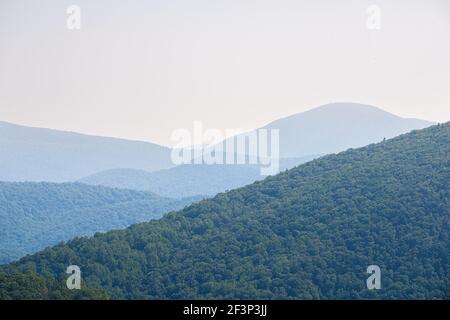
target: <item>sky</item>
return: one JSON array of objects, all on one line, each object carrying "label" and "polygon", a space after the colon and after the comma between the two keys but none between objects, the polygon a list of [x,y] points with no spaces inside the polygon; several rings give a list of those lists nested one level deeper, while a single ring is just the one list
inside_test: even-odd
[{"label": "sky", "polygon": [[[0,0],[0,120],[26,125],[153,142],[171,146],[174,142],[169,139],[173,131],[180,128],[192,129],[194,121],[200,120],[206,128],[251,130],[277,119],[328,103],[345,101],[371,104],[400,116],[440,122],[450,121],[450,0],[340,0],[275,0],[160,0],[156,1],[84,0]],[[67,7],[77,5],[81,11],[80,30],[67,29]],[[375,4],[380,10],[379,29],[368,28],[367,23],[372,13],[366,10]]]}]

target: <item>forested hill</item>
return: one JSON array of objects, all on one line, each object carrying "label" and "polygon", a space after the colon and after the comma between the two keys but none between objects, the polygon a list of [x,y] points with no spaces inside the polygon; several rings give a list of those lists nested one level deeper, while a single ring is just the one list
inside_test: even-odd
[{"label": "forested hill", "polygon": [[[450,205],[450,123],[409,133],[381,143],[321,158],[253,184],[192,205],[178,212],[168,214],[159,220],[135,225],[125,230],[96,235],[88,239],[78,239],[45,250],[6,267],[3,271],[20,270],[34,270],[45,276],[61,277],[69,264],[79,265],[85,280],[91,286],[104,288],[114,298],[259,298],[339,299],[378,298],[430,298],[449,299]],[[366,286],[367,267],[374,264],[381,267],[381,290],[368,290]]]},{"label": "forested hill", "polygon": [[18,183],[0,182],[0,263],[5,263],[43,249],[48,246],[57,244],[61,241],[66,241],[77,236],[92,235],[97,232],[124,228],[136,223],[158,218],[168,211],[181,209],[196,198],[178,200],[161,197],[151,193],[91,186],[75,183]]}]

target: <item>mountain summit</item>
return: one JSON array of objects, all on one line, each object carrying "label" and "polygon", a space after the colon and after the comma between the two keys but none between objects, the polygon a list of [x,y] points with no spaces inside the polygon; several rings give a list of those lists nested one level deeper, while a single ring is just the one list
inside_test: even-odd
[{"label": "mountain summit", "polygon": [[282,158],[291,158],[307,156],[317,154],[328,154],[343,151],[349,148],[360,147],[394,137],[412,130],[426,128],[434,123],[417,119],[402,118],[373,106],[354,103],[332,103],[304,112],[293,115],[273,122],[262,128],[269,129],[280,129],[280,153]]}]

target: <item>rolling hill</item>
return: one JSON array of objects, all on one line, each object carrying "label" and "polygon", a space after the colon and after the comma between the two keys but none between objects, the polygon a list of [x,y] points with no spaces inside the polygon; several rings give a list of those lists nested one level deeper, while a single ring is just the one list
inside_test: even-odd
[{"label": "rolling hill", "polygon": [[28,127],[16,125],[0,121],[0,181],[31,181],[64,182],[76,180],[88,175],[105,170],[124,167],[152,171],[172,167],[169,148],[150,143],[103,137],[93,136],[55,130]]},{"label": "rolling hill", "polygon": [[5,263],[19,258],[27,254],[36,252],[48,246],[79,236],[92,235],[96,232],[124,228],[132,224],[158,218],[168,211],[180,209],[198,199],[194,198],[178,200],[161,197],[150,193],[91,186],[69,183],[60,184],[50,183],[16,183],[0,182],[0,263]]},{"label": "rolling hill", "polygon": [[[105,171],[81,179],[77,182],[93,185],[100,185],[110,187],[131,189],[136,190],[149,191],[165,197],[180,198],[202,195],[212,196],[218,193],[237,188],[266,178],[260,174],[259,166],[253,165],[181,165],[173,168],[152,172],[147,172],[142,170],[126,169],[113,169]],[[319,156],[308,157],[289,159],[280,159],[280,170],[288,169],[311,160]]]},{"label": "rolling hill", "polygon": [[[80,265],[86,284],[106,290],[112,298],[167,299],[227,298],[242,299],[449,299],[450,205],[450,122],[357,149],[323,157],[266,179],[194,204],[178,212],[167,214],[162,219],[134,225],[126,229],[73,240],[42,251],[1,268],[2,272],[35,271],[42,276],[60,278],[68,264]],[[382,290],[368,290],[366,286],[366,268],[374,264],[380,266],[382,274]]]}]

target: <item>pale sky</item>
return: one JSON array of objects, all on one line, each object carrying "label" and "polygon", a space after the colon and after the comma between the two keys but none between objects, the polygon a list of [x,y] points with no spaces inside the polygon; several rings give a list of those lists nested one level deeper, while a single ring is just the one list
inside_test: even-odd
[{"label": "pale sky", "polygon": [[[331,102],[344,101],[372,104],[397,115],[441,122],[450,121],[450,1],[446,0],[313,0],[160,0],[156,1],[84,0],[0,0],[0,120],[26,125],[75,131],[84,133],[141,140],[171,145],[170,136],[173,130],[179,128],[191,129],[195,120],[202,120],[206,128],[230,129],[234,128],[253,129],[280,118]],[[367,15],[366,10],[369,5],[378,5],[381,10],[381,30],[369,30],[366,25]],[[78,5],[81,9],[81,30],[67,30],[68,5]]]}]

